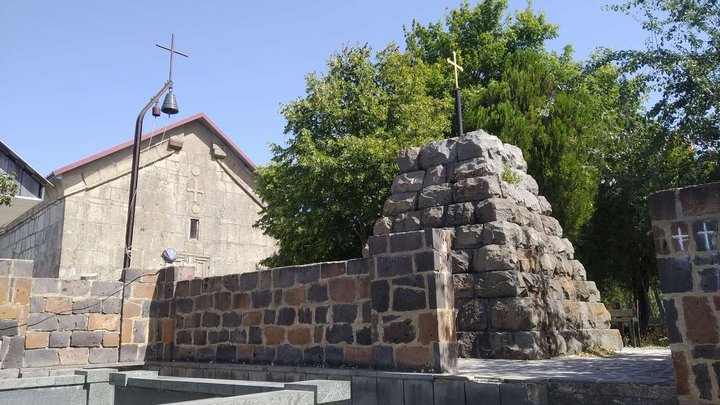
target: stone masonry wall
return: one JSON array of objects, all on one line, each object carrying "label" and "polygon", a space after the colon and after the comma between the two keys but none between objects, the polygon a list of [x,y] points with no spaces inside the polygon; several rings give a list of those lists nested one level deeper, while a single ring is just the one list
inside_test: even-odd
[{"label": "stone masonry wall", "polygon": [[462,357],[487,357],[533,359],[576,353],[589,349],[616,350],[622,346],[618,331],[609,329],[610,315],[602,303],[594,282],[587,281],[583,265],[573,258],[573,245],[562,237],[562,227],[551,215],[551,207],[547,200],[538,194],[538,184],[526,172],[527,166],[520,149],[482,131],[477,131],[460,137],[434,142],[422,148],[410,148],[399,152],[398,161],[401,173],[393,182],[390,196],[384,207],[384,216],[375,223],[375,235],[389,234],[391,238],[398,233],[429,228],[445,229],[454,234],[448,258],[453,275],[458,343]]},{"label": "stone masonry wall", "polygon": [[718,250],[718,237],[720,218],[720,182],[678,189],[661,191],[650,196],[649,203],[657,261],[663,295],[663,303],[675,371],[677,393],[680,404],[720,404],[720,254]]}]

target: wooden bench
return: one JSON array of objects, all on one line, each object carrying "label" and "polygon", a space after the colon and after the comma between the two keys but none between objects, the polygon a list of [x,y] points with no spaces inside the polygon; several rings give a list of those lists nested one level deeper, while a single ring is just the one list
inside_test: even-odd
[{"label": "wooden bench", "polygon": [[611,319],[611,325],[618,325],[618,329],[619,329],[624,343],[626,340],[626,326],[629,330],[630,338],[628,342],[630,346],[636,347],[640,347],[640,338],[639,323],[637,317],[637,312],[633,309],[610,309]]}]

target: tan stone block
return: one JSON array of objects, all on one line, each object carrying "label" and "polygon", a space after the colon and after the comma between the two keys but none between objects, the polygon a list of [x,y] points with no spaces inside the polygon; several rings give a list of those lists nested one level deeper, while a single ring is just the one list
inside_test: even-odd
[{"label": "tan stone block", "polygon": [[249,361],[252,359],[253,355],[253,345],[243,344],[239,344],[241,345],[237,345],[236,355],[238,360],[241,361]]},{"label": "tan stone block", "polygon": [[60,365],[79,365],[88,364],[89,352],[89,348],[66,348],[58,350]]},{"label": "tan stone block", "polygon": [[124,320],[121,326],[121,339],[123,343],[130,343],[132,342],[133,334],[133,320]]},{"label": "tan stone block", "polygon": [[272,282],[272,271],[270,270],[260,271],[260,281],[259,283],[260,289],[267,289],[271,288]]},{"label": "tan stone block", "polygon": [[306,302],[306,290],[305,286],[301,286],[292,289],[286,290],[285,294],[285,301],[287,305],[293,306],[297,306],[302,304]]},{"label": "tan stone block", "polygon": [[329,279],[328,286],[329,294],[331,299],[338,302],[353,302],[355,299],[357,286],[354,278],[348,277]]},{"label": "tan stone block", "polygon": [[370,288],[371,276],[362,276],[358,278],[358,299],[363,299],[370,298]]},{"label": "tan stone block", "polygon": [[686,335],[691,342],[697,344],[716,344],[720,343],[718,320],[712,310],[710,303],[706,297],[698,296],[686,296],[682,298],[683,311],[685,320],[686,331]]},{"label": "tan stone block", "polygon": [[251,302],[251,296],[246,293],[233,294],[233,309],[242,309],[246,310],[250,308]]},{"label": "tan stone block", "polygon": [[17,304],[24,305],[29,305],[30,295],[31,291],[32,279],[28,278],[16,278],[14,288],[13,298],[12,302]]},{"label": "tan stone block", "polygon": [[71,298],[63,297],[46,297],[45,302],[45,312],[57,314],[72,314],[72,304],[73,302]]},{"label": "tan stone block", "polygon": [[159,276],[159,274],[155,274],[151,273],[152,274],[145,274],[141,277],[140,282],[140,284],[145,283],[151,284],[154,287],[158,280]]},{"label": "tan stone block", "polygon": [[123,318],[136,318],[141,316],[142,312],[142,307],[139,303],[128,301],[124,301],[122,311]]},{"label": "tan stone block", "polygon": [[132,297],[136,299],[152,299],[154,296],[156,288],[155,284],[137,283],[132,286]]},{"label": "tan stone block", "polygon": [[263,317],[263,312],[261,311],[256,311],[252,312],[248,312],[244,314],[243,315],[243,326],[256,326],[261,324]]},{"label": "tan stone block", "polygon": [[0,305],[0,319],[15,319],[19,318],[20,311],[18,306],[10,304],[5,304],[7,305]]},{"label": "tan stone block", "polygon": [[103,333],[102,342],[102,346],[105,347],[115,347],[119,346],[119,337],[120,337],[118,332],[105,332]]},{"label": "tan stone block", "polygon": [[273,326],[265,326],[263,331],[264,339],[266,345],[279,345],[285,342],[285,329],[281,327]]},{"label": "tan stone block", "polygon": [[120,318],[119,315],[113,314],[102,314],[90,313],[88,320],[88,330],[92,331],[96,330],[100,330],[115,331],[119,329]]},{"label": "tan stone block", "polygon": [[438,326],[438,312],[422,313],[418,317],[418,335],[417,339],[419,343],[425,345],[439,341]]},{"label": "tan stone block", "polygon": [[373,350],[371,346],[366,347],[348,346],[345,348],[344,361],[350,365],[361,366],[370,366],[373,361]]},{"label": "tan stone block", "polygon": [[396,348],[395,351],[395,358],[397,366],[404,369],[410,369],[415,370],[424,368],[428,368],[431,364],[430,351],[427,347],[421,346],[407,346],[403,345]]},{"label": "tan stone block", "polygon": [[25,349],[30,349],[47,348],[49,343],[49,332],[43,332],[27,331],[25,335],[26,336],[25,345]]},{"label": "tan stone block", "polygon": [[288,342],[292,345],[307,345],[311,343],[311,327],[303,327],[301,328],[296,328],[288,330],[287,334],[287,338]]},{"label": "tan stone block", "polygon": [[691,388],[694,384],[691,380],[692,376],[686,353],[683,351],[672,350],[672,359],[675,372],[676,390],[678,395],[689,395],[692,393]]},{"label": "tan stone block", "polygon": [[174,339],[174,324],[173,320],[169,319],[162,319],[162,343],[173,343]]},{"label": "tan stone block", "polygon": [[7,277],[0,277],[0,304],[3,304],[8,302],[9,285],[9,278]]}]

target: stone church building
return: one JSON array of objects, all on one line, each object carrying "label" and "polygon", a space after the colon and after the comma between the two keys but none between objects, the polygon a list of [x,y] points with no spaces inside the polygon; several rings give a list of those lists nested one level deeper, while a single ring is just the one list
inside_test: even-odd
[{"label": "stone church building", "polygon": [[[203,113],[182,120],[143,137],[132,258],[132,267],[148,269],[163,267],[162,253],[167,247],[177,251],[180,264],[195,264],[200,270],[197,274],[202,277],[257,270],[260,260],[276,252],[275,241],[252,226],[259,217],[262,203],[254,191],[254,163]],[[47,187],[43,202],[0,229],[0,257],[34,260],[33,274],[37,277],[75,277],[97,275],[99,279],[117,280],[121,276],[133,142],[128,142],[54,171],[47,177],[51,184]]]}]

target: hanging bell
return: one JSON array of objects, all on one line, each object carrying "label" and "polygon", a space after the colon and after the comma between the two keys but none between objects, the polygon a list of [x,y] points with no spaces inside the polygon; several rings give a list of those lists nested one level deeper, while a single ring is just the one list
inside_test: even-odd
[{"label": "hanging bell", "polygon": [[164,113],[171,115],[177,114],[179,111],[174,93],[172,92],[168,92],[165,97],[161,110]]},{"label": "hanging bell", "polygon": [[160,108],[156,102],[152,108],[152,116],[157,117],[161,116],[161,112]]}]

